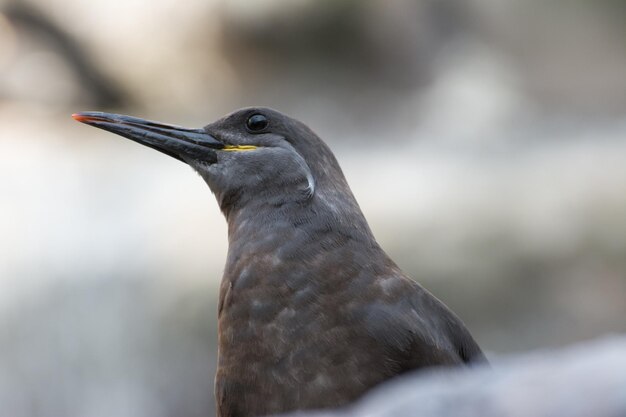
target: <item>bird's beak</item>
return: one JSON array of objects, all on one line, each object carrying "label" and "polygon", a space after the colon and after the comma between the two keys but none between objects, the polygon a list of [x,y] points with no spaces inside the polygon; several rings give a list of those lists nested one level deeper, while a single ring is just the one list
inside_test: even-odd
[{"label": "bird's beak", "polygon": [[224,149],[225,145],[213,137],[203,129],[192,129],[180,127],[123,115],[98,112],[82,112],[71,115],[75,120],[92,126],[112,132],[152,148],[185,162],[184,157],[200,160],[211,163],[217,162],[216,150]]}]

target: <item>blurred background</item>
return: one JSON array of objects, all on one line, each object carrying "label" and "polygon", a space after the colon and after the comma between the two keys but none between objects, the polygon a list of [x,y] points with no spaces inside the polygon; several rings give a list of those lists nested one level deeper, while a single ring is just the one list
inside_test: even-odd
[{"label": "blurred background", "polygon": [[71,112],[90,110],[118,112],[197,128],[241,106],[269,105],[306,122],[331,145],[381,245],[409,273],[459,313],[490,357],[540,348],[550,348],[626,330],[626,2],[619,0],[582,1],[498,0],[264,0],[114,0],[95,2],[72,0],[2,0],[0,12],[0,416],[188,417],[215,415],[212,392],[216,352],[216,294],[226,253],[226,225],[205,183],[184,164],[119,137],[73,122]]}]

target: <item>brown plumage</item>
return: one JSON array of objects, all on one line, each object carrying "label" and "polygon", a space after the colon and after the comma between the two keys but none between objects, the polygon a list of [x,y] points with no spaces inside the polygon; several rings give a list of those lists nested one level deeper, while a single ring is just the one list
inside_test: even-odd
[{"label": "brown plumage", "polygon": [[75,114],[77,120],[117,133],[166,153],[189,164],[202,175],[215,195],[228,223],[229,250],[219,298],[219,350],[215,392],[219,417],[249,417],[296,410],[343,406],[383,381],[410,370],[437,365],[451,366],[484,361],[484,355],[459,318],[430,293],[405,275],[376,242],[332,152],[307,126],[276,111],[264,108],[251,108],[238,111],[201,129],[186,129],[124,116],[96,113]]}]

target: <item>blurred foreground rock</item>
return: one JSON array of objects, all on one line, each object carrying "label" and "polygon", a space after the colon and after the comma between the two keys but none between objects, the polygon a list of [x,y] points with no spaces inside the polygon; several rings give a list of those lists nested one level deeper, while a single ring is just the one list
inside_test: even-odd
[{"label": "blurred foreground rock", "polygon": [[626,416],[626,337],[622,336],[587,343],[557,351],[543,351],[495,362],[492,369],[481,368],[467,371],[444,371],[409,375],[379,388],[350,408],[343,411],[328,411],[308,413],[297,413],[290,416],[325,417],[505,417],[621,417]]}]

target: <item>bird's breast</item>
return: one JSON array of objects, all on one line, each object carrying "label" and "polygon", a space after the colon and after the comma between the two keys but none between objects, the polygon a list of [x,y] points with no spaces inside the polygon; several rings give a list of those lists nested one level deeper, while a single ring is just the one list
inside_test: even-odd
[{"label": "bird's breast", "polygon": [[340,405],[352,400],[369,388],[387,377],[378,365],[384,354],[371,338],[354,313],[356,306],[354,290],[361,274],[357,268],[344,271],[335,270],[331,277],[325,268],[297,267],[286,268],[275,265],[275,260],[268,257],[262,261],[257,257],[256,262],[250,261],[226,273],[222,284],[221,305],[219,320],[219,358],[217,380],[217,395],[233,399],[233,390],[244,390],[246,398],[255,398],[259,401],[247,401],[246,404],[263,404],[264,409],[254,410],[260,414],[275,413],[297,408],[315,408]]}]

